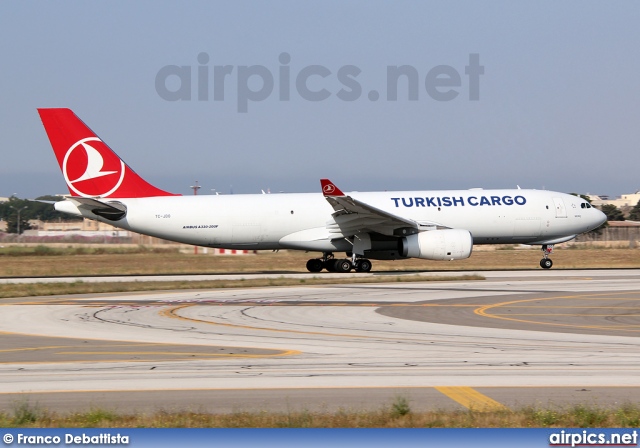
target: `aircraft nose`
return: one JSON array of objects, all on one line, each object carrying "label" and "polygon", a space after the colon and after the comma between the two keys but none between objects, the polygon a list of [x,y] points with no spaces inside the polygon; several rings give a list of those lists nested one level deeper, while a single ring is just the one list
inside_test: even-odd
[{"label": "aircraft nose", "polygon": [[595,212],[594,215],[593,219],[594,223],[594,228],[596,228],[608,221],[607,220],[607,217],[603,212],[599,210],[594,208],[593,211]]}]

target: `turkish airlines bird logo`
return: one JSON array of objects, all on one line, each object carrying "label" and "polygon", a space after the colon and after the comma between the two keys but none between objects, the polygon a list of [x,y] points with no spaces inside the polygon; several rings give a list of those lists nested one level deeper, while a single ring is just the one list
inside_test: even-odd
[{"label": "turkish airlines bird logo", "polygon": [[118,189],[124,179],[125,167],[124,163],[97,137],[90,137],[78,141],[70,147],[65,155],[63,163],[63,174],[70,189],[79,195],[85,197],[107,197]]},{"label": "turkish airlines bird logo", "polygon": [[324,186],[323,191],[324,193],[329,194],[333,193],[335,190],[335,186],[332,184],[328,184]]}]

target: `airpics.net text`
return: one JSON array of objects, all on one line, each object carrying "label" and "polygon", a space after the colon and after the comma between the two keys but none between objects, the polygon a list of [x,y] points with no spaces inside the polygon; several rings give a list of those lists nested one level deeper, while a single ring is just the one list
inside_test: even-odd
[{"label": "airpics.net text", "polygon": [[[279,101],[286,102],[292,100],[292,87],[299,98],[306,101],[317,102],[324,101],[334,96],[341,101],[352,102],[361,99],[364,88],[359,78],[363,71],[355,65],[343,65],[334,71],[322,65],[307,65],[298,69],[289,53],[284,52],[279,55],[277,69],[273,70],[263,65],[224,65],[212,64],[208,53],[202,51],[197,57],[197,66],[185,65],[166,65],[159,69],[155,77],[155,89],[160,98],[167,101],[210,101],[222,102],[231,97],[231,90],[236,89],[237,112],[248,113],[249,103],[267,100],[276,92]],[[386,65],[386,85],[381,96],[380,89],[370,89],[365,97],[373,103],[383,98],[390,102],[401,100],[416,101],[420,99],[421,83],[429,99],[442,102],[456,100],[466,88],[468,101],[480,101],[480,78],[485,72],[478,53],[470,53],[464,69],[465,81],[459,70],[449,65],[437,65],[430,68],[423,77],[417,68],[411,65]],[[329,90],[333,85],[335,92]]]}]

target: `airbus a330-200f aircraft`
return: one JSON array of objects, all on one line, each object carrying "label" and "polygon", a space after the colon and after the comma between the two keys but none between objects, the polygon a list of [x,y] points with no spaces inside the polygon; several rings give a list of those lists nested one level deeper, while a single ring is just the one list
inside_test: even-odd
[{"label": "airbus a330-200f aircraft", "polygon": [[[412,257],[433,260],[453,260],[469,258],[475,244],[517,244],[540,245],[544,254],[539,266],[547,269],[552,267],[550,255],[554,244],[566,242],[605,223],[606,216],[580,197],[556,192],[520,189],[486,190],[363,192],[344,193],[328,179],[321,179],[322,193],[181,196],[161,190],[145,181],[127,165],[69,109],[39,109],[39,113],[70,192],[70,197],[54,204],[56,210],[111,224],[118,227],[143,234],[183,243],[214,248],[271,250],[288,249],[322,253],[322,257],[308,260],[308,271],[367,272],[373,267],[370,259],[403,259]],[[346,252],[347,258],[333,257],[337,252]]]}]

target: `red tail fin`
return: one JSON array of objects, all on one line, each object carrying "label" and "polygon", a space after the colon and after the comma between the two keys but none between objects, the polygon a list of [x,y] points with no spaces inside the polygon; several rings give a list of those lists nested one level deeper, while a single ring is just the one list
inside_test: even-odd
[{"label": "red tail fin", "polygon": [[160,196],[168,196],[173,194],[159,189],[145,181],[130,168],[87,126],[69,109],[56,108],[54,109],[38,109],[42,121],[66,182],[72,196],[115,198],[130,198]]}]

